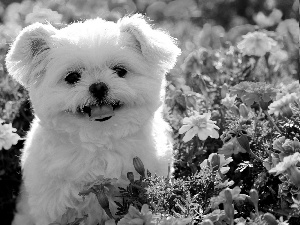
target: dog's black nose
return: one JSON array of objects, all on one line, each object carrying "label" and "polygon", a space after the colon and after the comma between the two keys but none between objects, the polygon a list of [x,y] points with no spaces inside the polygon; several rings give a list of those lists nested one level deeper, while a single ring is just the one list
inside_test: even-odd
[{"label": "dog's black nose", "polygon": [[107,94],[108,90],[108,88],[106,84],[102,82],[98,82],[100,83],[96,83],[92,84],[89,88],[89,91],[93,96],[99,100],[103,99]]}]

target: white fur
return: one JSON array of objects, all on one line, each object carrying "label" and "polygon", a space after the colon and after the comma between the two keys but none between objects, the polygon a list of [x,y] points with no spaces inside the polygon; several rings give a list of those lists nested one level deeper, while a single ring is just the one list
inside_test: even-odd
[{"label": "white fur", "polygon": [[[36,23],[25,28],[13,44],[6,58],[7,67],[10,74],[28,89],[33,108],[36,116],[31,126],[21,158],[24,182],[14,225],[46,225],[59,219],[68,207],[77,209],[78,214],[89,213],[88,224],[92,225],[103,222],[107,217],[92,195],[84,201],[78,194],[88,182],[92,182],[102,175],[108,178],[117,178],[120,184],[127,182],[126,172],[135,172],[132,162],[135,156],[140,157],[146,168],[154,174],[166,176],[168,164],[172,161],[172,147],[167,137],[166,124],[156,112],[161,103],[161,93],[164,76],[174,65],[180,52],[171,37],[162,31],[153,29],[139,14],[121,19],[118,23],[108,22],[101,19],[89,20],[72,24],[60,30],[48,25]],[[124,104],[111,119],[103,122],[91,121],[87,118],[78,116],[75,109],[79,106],[96,102],[89,92],[89,85],[103,81],[109,88],[108,98],[121,100]],[[81,70],[81,80],[73,86],[66,83],[64,79],[68,71]],[[125,78],[118,77],[111,69],[115,64],[122,64],[128,71]],[[116,211],[111,197],[110,198],[111,210]]]}]

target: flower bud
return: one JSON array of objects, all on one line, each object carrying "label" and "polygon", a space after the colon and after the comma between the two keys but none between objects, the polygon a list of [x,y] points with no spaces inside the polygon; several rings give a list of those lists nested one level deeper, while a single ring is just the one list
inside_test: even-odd
[{"label": "flower bud", "polygon": [[203,221],[202,222],[200,225],[214,225],[212,221],[210,219],[206,219]]},{"label": "flower bud", "polygon": [[107,197],[105,193],[103,192],[105,191],[102,191],[98,192],[96,196],[97,196],[98,201],[100,205],[104,210],[109,217],[112,218],[113,218],[109,208],[109,202]]},{"label": "flower bud", "polygon": [[222,99],[226,97],[226,95],[229,91],[228,84],[226,83],[224,83],[221,88],[221,97]]},{"label": "flower bud", "polygon": [[230,220],[230,225],[231,223],[232,225],[231,221],[235,220],[234,219],[234,208],[232,203],[230,202],[231,203],[227,202],[226,202],[224,203],[223,203],[225,214]]},{"label": "flower bud", "polygon": [[259,198],[258,193],[256,189],[251,189],[249,193],[251,200],[254,204],[258,204]]},{"label": "flower bud", "polygon": [[103,192],[105,191],[101,191],[97,193],[97,198],[99,203],[103,209],[109,208],[109,202],[107,197],[105,193]]},{"label": "flower bud", "polygon": [[241,146],[243,148],[249,153],[250,152],[250,148],[249,141],[246,135],[242,134],[239,138],[238,136],[237,139],[238,142]]},{"label": "flower bud", "polygon": [[264,219],[267,223],[269,225],[278,225],[278,221],[277,223],[275,216],[273,214],[269,213],[265,213],[264,215]]},{"label": "flower bud", "polygon": [[168,165],[168,169],[167,180],[169,180],[171,175],[171,166],[169,162]]},{"label": "flower bud", "polygon": [[251,201],[253,202],[256,212],[257,214],[258,212],[258,204],[259,198],[258,193],[256,189],[251,189],[249,193]]},{"label": "flower bud", "polygon": [[224,192],[224,193],[226,200],[227,203],[232,203],[233,199],[232,198],[232,194],[229,188],[226,188]]},{"label": "flower bud", "polygon": [[239,108],[239,112],[242,117],[246,119],[248,118],[249,111],[247,107],[243,102],[242,104],[240,104]]},{"label": "flower bud", "polygon": [[240,116],[239,109],[236,105],[234,105],[230,107],[230,109],[235,115],[235,116],[239,117]]},{"label": "flower bud", "polygon": [[197,104],[197,102],[195,96],[193,96],[189,95],[191,96],[186,96],[186,105],[189,107],[193,107],[194,109]]},{"label": "flower bud", "polygon": [[287,172],[292,183],[298,187],[300,188],[300,172],[298,168],[294,165],[293,165],[287,169]]},{"label": "flower bud", "polygon": [[211,165],[211,166],[213,170],[214,171],[218,170],[220,165],[220,156],[217,154],[213,154],[212,158],[211,159],[211,163],[210,161]]},{"label": "flower bud", "polygon": [[142,177],[143,179],[145,176],[145,170],[144,165],[140,158],[138,157],[134,157],[133,160],[133,164],[135,169]]},{"label": "flower bud", "polygon": [[130,182],[130,183],[134,183],[134,176],[133,172],[128,172],[127,175],[127,177]]}]

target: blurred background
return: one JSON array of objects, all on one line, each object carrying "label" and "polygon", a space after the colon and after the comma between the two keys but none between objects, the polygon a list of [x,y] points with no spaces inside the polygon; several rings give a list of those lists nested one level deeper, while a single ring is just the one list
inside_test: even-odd
[{"label": "blurred background", "polygon": [[[106,0],[45,0],[33,1],[27,0],[23,1],[1,0],[0,5],[0,46],[11,42],[23,27],[35,21],[47,20],[53,23],[69,23],[74,21],[97,17],[101,17],[106,19],[115,21],[125,15],[139,12],[148,16],[155,24],[168,30],[171,34],[179,39],[181,47],[186,48],[190,48],[194,45],[210,45],[215,48],[219,47],[218,45],[222,38],[231,41],[235,41],[236,36],[240,36],[240,33],[245,33],[249,30],[251,26],[241,26],[244,25],[254,25],[271,30],[284,20],[293,18],[299,21],[299,0],[201,0]],[[34,17],[34,12],[39,12],[38,18]]]},{"label": "blurred background", "polygon": [[[299,79],[299,0],[106,0],[40,0],[36,1],[30,0],[0,0],[0,115],[2,119],[13,124],[18,129],[18,133],[22,138],[28,130],[32,115],[26,91],[8,77],[4,64],[4,58],[10,44],[24,27],[35,22],[42,22],[47,21],[58,27],[65,24],[80,20],[99,17],[112,21],[116,21],[124,15],[136,13],[141,13],[149,17],[154,26],[165,29],[174,37],[178,39],[178,44],[182,50],[182,54],[179,58],[176,68],[167,76],[168,81],[173,82],[174,87],[179,87],[183,80],[197,92],[205,95],[204,90],[199,90],[189,82],[190,78],[187,71],[187,63],[191,63],[194,56],[190,54],[199,49],[207,49],[198,57],[212,58],[216,56],[210,52],[217,49],[226,48],[230,45],[234,45],[242,39],[242,35],[261,29],[268,31],[276,31],[278,35],[287,36],[283,42],[284,50],[289,53],[288,66],[280,73],[281,79]],[[2,151],[0,155],[0,225],[9,225],[15,209],[15,203],[19,188],[21,178],[18,157],[23,144],[23,139],[9,151]],[[213,80],[219,70],[216,65],[209,65],[213,61],[201,59],[202,72]],[[180,105],[180,98],[176,98],[176,103],[167,103]],[[171,127],[176,128],[174,120]]]}]

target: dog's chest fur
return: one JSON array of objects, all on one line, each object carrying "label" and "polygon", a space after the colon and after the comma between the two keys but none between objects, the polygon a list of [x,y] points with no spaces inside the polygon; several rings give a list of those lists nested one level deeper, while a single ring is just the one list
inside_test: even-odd
[{"label": "dog's chest fur", "polygon": [[[52,192],[54,197],[60,191],[67,192],[71,200],[67,204],[61,207],[82,207],[82,200],[78,193],[83,190],[85,186],[103,176],[107,178],[117,178],[120,185],[128,183],[126,176],[128,172],[134,172],[136,180],[139,176],[133,167],[133,158],[137,156],[144,162],[145,168],[153,173],[166,176],[168,164],[171,158],[170,153],[171,146],[167,139],[161,139],[167,135],[158,134],[161,129],[154,129],[152,120],[147,124],[138,132],[125,138],[114,139],[114,137],[103,137],[98,143],[88,142],[86,136],[84,143],[79,135],[80,132],[68,133],[46,128],[40,125],[40,123],[37,119],[33,124],[30,132],[28,136],[22,157],[22,165],[25,178],[25,185],[32,191],[39,193],[43,191]],[[160,149],[161,160],[156,160],[159,153],[157,148],[162,148],[164,145],[165,149]],[[57,206],[59,199],[53,201],[53,208]],[[29,201],[34,202],[39,201],[33,196]],[[157,143],[156,137],[160,135],[160,143]],[[96,134],[90,134],[94,142]],[[95,202],[93,198],[89,202]],[[57,214],[50,216],[55,218]],[[88,208],[96,208],[94,206]]]},{"label": "dog's chest fur", "polygon": [[[39,121],[35,121],[32,129],[28,136],[22,159],[22,164],[26,174],[26,167],[36,166],[39,172],[43,171],[43,174],[52,177],[64,179],[76,182],[83,182],[85,183],[94,181],[97,177],[102,175],[108,178],[116,178],[126,180],[126,176],[127,172],[135,172],[133,165],[133,157],[139,156],[144,163],[146,168],[153,173],[158,173],[162,175],[167,175],[161,171],[167,172],[168,161],[164,161],[165,165],[159,165],[155,161],[160,150],[162,158],[166,157],[166,160],[170,160],[169,155],[165,155],[170,149],[155,149],[157,146],[162,147],[163,143],[156,143],[155,136],[158,136],[150,125],[146,125],[142,130],[125,138],[114,139],[114,137],[100,137],[99,143],[88,142],[85,136],[85,142],[83,142],[77,132],[73,134],[67,133],[45,128],[39,125]],[[162,140],[166,144],[165,148],[170,148],[168,141],[166,138]],[[93,141],[96,134],[90,134]],[[33,153],[36,157],[27,157]],[[36,162],[29,162],[34,160]]]}]

